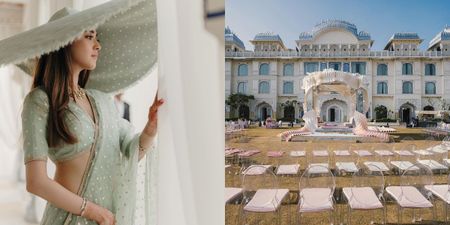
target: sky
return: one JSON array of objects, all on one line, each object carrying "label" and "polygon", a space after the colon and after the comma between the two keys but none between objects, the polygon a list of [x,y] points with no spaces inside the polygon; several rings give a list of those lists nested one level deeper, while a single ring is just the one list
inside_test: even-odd
[{"label": "sky", "polygon": [[233,32],[244,42],[247,50],[253,50],[253,46],[249,41],[259,32],[272,32],[280,35],[285,45],[289,48],[295,49],[295,42],[301,32],[310,32],[315,25],[323,20],[332,19],[344,20],[356,25],[358,32],[362,30],[368,32],[374,42],[371,50],[382,50],[392,35],[397,32],[416,32],[423,41],[420,45],[420,50],[426,50],[431,39],[435,37],[446,25],[450,25],[450,0],[325,0],[225,0],[226,10],[225,25],[230,27]]}]

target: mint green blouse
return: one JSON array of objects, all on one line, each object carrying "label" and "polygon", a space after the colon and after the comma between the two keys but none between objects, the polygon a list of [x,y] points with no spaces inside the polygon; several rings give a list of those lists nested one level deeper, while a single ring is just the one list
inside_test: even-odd
[{"label": "mint green blouse", "polygon": [[[54,162],[58,162],[72,159],[84,151],[90,151],[89,165],[83,177],[81,187],[77,194],[86,198],[91,201],[108,209],[115,214],[118,224],[126,224],[133,216],[136,198],[136,183],[140,133],[135,134],[131,124],[126,120],[120,117],[110,95],[94,89],[85,89],[94,113],[94,120],[80,107],[73,101],[69,102],[67,109],[64,113],[64,121],[70,130],[78,139],[78,143],[72,144],[64,144],[56,148],[50,148],[47,143],[46,134],[49,105],[47,94],[41,88],[34,88],[26,97],[23,104],[22,119],[24,159],[25,163],[35,160],[45,160],[49,158]],[[69,213],[48,203],[45,210],[41,224],[51,224],[55,225],[64,224],[79,224],[96,225],[95,222]]]}]

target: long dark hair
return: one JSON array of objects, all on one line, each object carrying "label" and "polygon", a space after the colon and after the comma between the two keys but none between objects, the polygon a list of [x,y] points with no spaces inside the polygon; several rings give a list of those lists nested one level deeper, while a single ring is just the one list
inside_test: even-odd
[{"label": "long dark hair", "polygon": [[[61,141],[71,144],[77,143],[78,139],[69,130],[63,119],[70,101],[69,90],[74,90],[78,87],[74,87],[72,71],[70,66],[72,62],[71,53],[71,45],[68,45],[60,49],[41,56],[38,60],[35,68],[32,88],[42,87],[49,99],[49,110],[47,132],[47,140],[49,147],[55,147],[61,144]],[[85,87],[89,77],[90,71],[88,70],[82,70],[79,75],[78,86]]]}]

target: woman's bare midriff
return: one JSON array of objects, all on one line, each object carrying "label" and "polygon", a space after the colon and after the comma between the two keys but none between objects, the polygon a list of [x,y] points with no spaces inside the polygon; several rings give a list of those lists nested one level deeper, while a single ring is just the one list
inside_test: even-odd
[{"label": "woman's bare midriff", "polygon": [[88,164],[90,153],[89,149],[85,149],[85,150],[78,154],[75,158],[56,163],[56,170],[54,180],[60,184],[73,193],[77,194],[79,188],[82,181],[83,176]]}]

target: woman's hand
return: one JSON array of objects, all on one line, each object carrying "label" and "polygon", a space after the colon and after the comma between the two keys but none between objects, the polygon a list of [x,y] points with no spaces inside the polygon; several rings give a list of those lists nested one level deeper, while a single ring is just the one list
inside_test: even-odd
[{"label": "woman's hand", "polygon": [[164,102],[164,100],[162,99],[158,99],[158,92],[156,95],[153,103],[149,110],[148,119],[147,125],[146,126],[144,130],[145,134],[151,137],[155,136],[156,135],[157,127],[157,115],[158,109]]},{"label": "woman's hand", "polygon": [[84,212],[82,216],[88,219],[92,220],[96,222],[100,225],[115,225],[116,223],[115,219],[114,214],[107,209],[88,201]]}]

